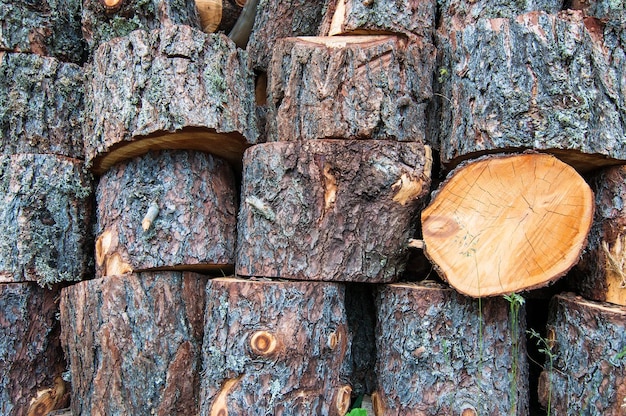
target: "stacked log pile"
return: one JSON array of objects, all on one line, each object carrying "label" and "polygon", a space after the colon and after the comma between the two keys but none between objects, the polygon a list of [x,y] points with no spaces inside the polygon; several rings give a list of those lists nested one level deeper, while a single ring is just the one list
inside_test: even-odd
[{"label": "stacked log pile", "polygon": [[[61,408],[74,415],[342,415],[369,402],[374,415],[535,414],[539,405],[549,414],[621,414],[626,398],[624,379],[626,308],[625,166],[626,108],[626,7],[613,1],[377,0],[185,0],[8,2],[0,0],[0,361],[0,415],[44,415]],[[551,302],[538,328],[528,325],[522,292]],[[541,374],[533,376],[527,353],[545,356]],[[428,265],[422,273],[410,268],[415,257]]]}]

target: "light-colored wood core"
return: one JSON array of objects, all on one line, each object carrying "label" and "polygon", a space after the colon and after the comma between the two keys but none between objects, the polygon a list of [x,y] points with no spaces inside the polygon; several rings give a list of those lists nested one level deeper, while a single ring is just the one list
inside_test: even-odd
[{"label": "light-colored wood core", "polygon": [[277,341],[274,335],[267,331],[258,331],[253,334],[250,341],[250,345],[253,352],[258,355],[265,356],[270,355],[276,351],[277,345]]},{"label": "light-colored wood core", "polygon": [[351,401],[351,397],[352,387],[346,385],[339,388],[337,393],[336,400],[336,404],[337,410],[339,415],[344,415],[348,410],[350,406]]}]

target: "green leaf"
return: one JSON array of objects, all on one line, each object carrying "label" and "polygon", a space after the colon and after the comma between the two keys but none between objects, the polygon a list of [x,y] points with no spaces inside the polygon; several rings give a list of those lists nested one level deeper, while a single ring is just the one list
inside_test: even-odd
[{"label": "green leaf", "polygon": [[348,416],[368,416],[367,414],[367,410],[363,408],[355,408],[350,411],[350,412],[345,415]]}]

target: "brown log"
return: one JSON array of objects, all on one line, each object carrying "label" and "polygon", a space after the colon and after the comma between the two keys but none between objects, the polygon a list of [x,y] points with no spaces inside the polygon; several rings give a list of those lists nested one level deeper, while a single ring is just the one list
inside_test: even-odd
[{"label": "brown log", "polygon": [[243,150],[257,138],[253,79],[245,65],[245,54],[238,50],[224,35],[206,34],[185,26],[169,26],[161,30],[149,32],[136,31],[124,38],[118,38],[101,46],[94,55],[94,62],[86,72],[86,113],[85,138],[86,158],[96,173],[102,173],[119,161],[143,154],[149,150],[168,149],[194,149],[212,153],[240,166]]},{"label": "brown log", "polygon": [[43,286],[65,281],[75,281],[84,279],[91,273],[93,237],[91,231],[92,209],[92,177],[85,171],[81,161],[54,155],[21,154],[12,156],[0,155],[0,243],[0,282],[12,282],[35,281]]},{"label": "brown log", "polygon": [[0,154],[32,153],[53,154],[84,159],[82,128],[83,116],[83,69],[75,64],[63,63],[54,58],[24,53],[0,53]]},{"label": "brown log", "polygon": [[204,370],[201,395],[201,415],[211,416],[224,414],[245,416],[267,415],[344,415],[350,403],[350,389],[344,367],[345,357],[350,348],[344,306],[344,287],[338,284],[330,283],[256,281],[228,278],[210,280],[207,286],[206,326],[203,347]]},{"label": "brown log", "polygon": [[361,34],[372,34],[389,33],[402,34],[412,38],[418,37],[426,42],[432,38],[435,22],[436,0],[413,0],[391,1],[363,0],[335,0],[327,9],[320,30],[320,35]]},{"label": "brown log", "polygon": [[431,159],[429,149],[419,142],[400,143],[391,141],[362,140],[358,141],[336,140],[314,140],[298,142],[277,142],[261,144],[248,149],[245,154],[241,205],[239,214],[236,274],[243,276],[277,277],[304,280],[379,282],[392,281],[402,272],[407,255],[406,243],[412,234],[415,216],[429,187]]},{"label": "brown log", "polygon": [[267,141],[330,138],[357,139],[387,139],[405,141],[425,141],[426,107],[432,95],[431,84],[435,58],[435,48],[428,42],[408,42],[403,38],[384,36],[303,37],[282,39],[276,43],[269,71],[269,105],[267,131]]},{"label": "brown log", "polygon": [[198,401],[200,368],[200,352],[203,334],[205,287],[208,278],[192,273],[168,272],[154,272],[111,277],[86,281],[63,289],[60,303],[62,332],[61,340],[69,365],[72,381],[72,410],[75,415],[131,415],[152,414],[164,416],[198,414]]},{"label": "brown log", "polygon": [[454,291],[439,285],[422,283],[418,284],[393,284],[380,286],[377,303],[376,367],[378,387],[371,398],[376,416],[413,415],[528,415],[528,365],[526,356],[525,309],[522,304],[514,314],[509,303],[501,298],[476,300],[462,296]]},{"label": "brown log", "polygon": [[450,167],[467,158],[474,158],[484,153],[514,149],[533,149],[550,151],[582,172],[626,160],[626,143],[619,138],[626,136],[626,119],[623,115],[624,85],[621,69],[626,63],[624,36],[625,26],[619,27],[591,18],[583,19],[582,12],[568,11],[553,16],[542,12],[531,12],[512,19],[483,19],[476,23],[438,35],[438,49],[442,56],[438,77],[441,84],[438,94],[442,117],[433,132],[439,139],[442,161]]},{"label": "brown log", "polygon": [[57,318],[58,310],[58,289],[50,290],[44,289],[32,283],[0,284],[0,415],[21,416],[44,415],[51,411],[68,405],[69,396],[66,392],[67,387],[61,376],[66,367],[59,339],[60,328]]},{"label": "brown log", "polygon": [[0,51],[23,52],[55,57],[61,60],[80,64],[83,60],[84,48],[81,30],[81,0],[54,0],[40,1],[18,0],[0,0]]},{"label": "brown log", "polygon": [[202,30],[206,33],[222,32],[227,33],[232,29],[241,13],[243,6],[234,0],[195,0],[197,10],[200,20]]},{"label": "brown log", "polygon": [[550,155],[531,153],[518,155],[492,155],[461,166],[450,173],[431,203],[422,213],[422,229],[426,253],[441,276],[460,292],[475,297],[493,296],[543,287],[557,280],[576,264],[585,245],[594,214],[593,193],[583,178],[573,168]]},{"label": "brown log", "polygon": [[603,415],[612,416],[623,415],[626,401],[626,369],[624,356],[626,341],[624,326],[626,322],[626,308],[609,304],[589,301],[569,293],[564,293],[554,297],[551,302],[546,338],[540,341],[541,347],[550,351],[539,380],[539,399],[544,408],[550,407],[550,413],[555,415],[568,414]]},{"label": "brown log", "polygon": [[148,154],[114,166],[101,177],[96,193],[97,205],[96,248],[96,276],[101,277],[151,269],[168,270],[217,271],[232,272],[234,260],[237,204],[236,188],[233,170],[223,161],[208,154],[192,151],[161,151]]}]

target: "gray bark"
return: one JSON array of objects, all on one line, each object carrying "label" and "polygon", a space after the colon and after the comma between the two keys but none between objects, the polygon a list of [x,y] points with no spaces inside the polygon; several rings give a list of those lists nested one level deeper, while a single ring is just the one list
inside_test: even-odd
[{"label": "gray bark", "polygon": [[603,0],[569,0],[568,3],[569,8],[583,11],[586,16],[590,16],[611,21],[615,24],[623,26],[626,21],[626,3],[621,1]]},{"label": "gray bark", "polygon": [[0,154],[31,153],[54,154],[81,159],[84,157],[82,129],[83,117],[83,69],[75,64],[61,62],[54,58],[22,53],[0,53]]},{"label": "gray bark", "polygon": [[36,281],[43,286],[60,282],[81,280],[91,274],[93,238],[91,232],[92,208],[92,176],[86,172],[81,161],[53,155],[21,154],[12,156],[0,155],[0,198],[3,202],[0,207],[0,282]]}]

